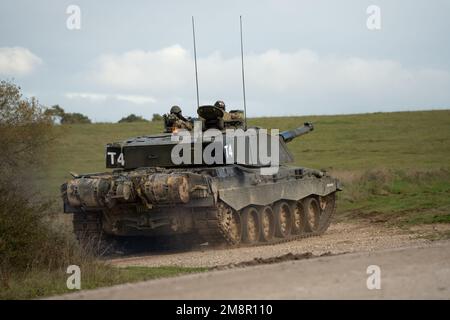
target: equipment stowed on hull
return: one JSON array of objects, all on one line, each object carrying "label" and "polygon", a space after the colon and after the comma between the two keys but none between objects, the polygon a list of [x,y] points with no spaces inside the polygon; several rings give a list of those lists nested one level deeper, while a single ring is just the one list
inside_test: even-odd
[{"label": "equipment stowed on hull", "polygon": [[189,203],[191,193],[198,198],[198,190],[206,190],[208,185],[204,183],[202,176],[190,172],[180,173],[173,172],[167,173],[144,169],[142,170],[136,170],[133,174],[121,173],[109,175],[100,175],[79,176],[63,185],[65,203],[72,208],[82,208],[85,210],[100,209],[101,210],[113,207],[120,203],[134,203],[139,199],[150,208],[154,205],[174,204]]}]

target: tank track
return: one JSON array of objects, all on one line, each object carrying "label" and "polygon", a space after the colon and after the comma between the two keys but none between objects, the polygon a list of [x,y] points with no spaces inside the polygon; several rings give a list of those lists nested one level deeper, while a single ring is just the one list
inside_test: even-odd
[{"label": "tank track", "polygon": [[198,233],[201,237],[203,241],[215,246],[224,245],[235,245],[234,241],[232,240],[228,231],[224,226],[221,217],[221,213],[219,208],[214,209],[209,209],[199,214],[196,214],[194,219],[195,227]]},{"label": "tank track", "polygon": [[109,251],[113,244],[108,236],[103,232],[102,227],[102,216],[101,212],[91,212],[87,211],[82,213],[77,213],[73,215],[73,230],[78,241],[85,250],[92,251],[93,254],[99,255],[103,254],[108,251]]},{"label": "tank track", "polygon": [[114,236],[104,233],[102,225],[102,212],[88,212],[79,213],[73,214],[73,230],[78,241],[82,247],[89,252],[98,256],[120,254],[139,253],[151,249],[151,250],[166,251],[174,248],[183,249],[191,249],[194,242],[194,234],[186,234],[171,236],[149,237],[126,237]]},{"label": "tank track", "polygon": [[[317,230],[313,231],[308,231],[303,227],[298,234],[291,234],[285,237],[274,237],[268,241],[260,241],[253,243],[247,243],[236,241],[236,237],[232,235],[231,228],[232,222],[231,213],[234,211],[224,203],[220,201],[217,206],[213,208],[208,208],[194,214],[194,223],[196,231],[202,241],[207,243],[212,246],[219,247],[223,246],[230,247],[247,247],[273,245],[315,236],[320,236],[326,231],[331,222],[331,218],[336,209],[336,201],[334,193],[326,197],[330,197],[324,210],[321,210],[320,219]],[[172,237],[156,238],[149,239],[143,243],[141,238],[137,243],[131,239],[126,238],[121,241],[116,237],[105,234],[102,228],[102,212],[84,212],[73,215],[73,228],[77,239],[84,248],[86,248],[96,255],[108,255],[115,252],[127,252],[138,243],[141,248],[143,245],[158,249],[168,249],[173,246],[178,247],[181,242],[187,248],[194,246],[198,239],[194,234],[185,235],[182,239]],[[243,210],[237,213],[241,216]],[[301,203],[307,198],[298,201]],[[301,218],[306,219],[305,215]],[[273,208],[275,204],[270,205]]]},{"label": "tank track", "polygon": [[[268,241],[259,241],[255,243],[245,243],[241,242],[237,243],[230,235],[226,219],[224,222],[223,212],[223,208],[228,206],[225,204],[220,202],[216,208],[207,210],[201,214],[197,214],[195,220],[195,224],[197,231],[204,241],[211,245],[216,246],[241,247],[248,247],[273,245],[321,235],[327,230],[331,222],[331,218],[336,210],[336,197],[334,193],[326,197],[330,197],[325,209],[321,211],[319,226],[316,231],[308,231],[302,228],[298,234],[294,234],[284,237],[274,237]],[[270,207],[274,208],[274,202]],[[239,214],[241,215],[243,210],[240,210]],[[298,201],[300,202],[308,198],[306,198]]]}]

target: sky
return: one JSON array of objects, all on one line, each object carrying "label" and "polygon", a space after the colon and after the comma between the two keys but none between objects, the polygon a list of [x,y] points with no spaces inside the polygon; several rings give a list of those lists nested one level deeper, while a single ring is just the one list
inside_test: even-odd
[{"label": "sky", "polygon": [[[242,15],[247,106],[248,116],[281,116],[362,113],[370,112],[445,109],[450,108],[450,0],[374,0],[242,1],[111,1],[1,0],[0,5],[0,79],[12,81],[20,86],[27,97],[35,96],[45,107],[58,104],[68,112],[81,112],[97,122],[116,121],[132,113],[149,118],[155,113],[166,113],[172,105],[179,105],[185,115],[196,115],[196,99],[191,16],[195,18],[200,104],[212,104],[218,99],[225,101],[228,109],[243,109],[239,26],[239,16]],[[79,9],[79,19],[74,18],[73,4]]]}]

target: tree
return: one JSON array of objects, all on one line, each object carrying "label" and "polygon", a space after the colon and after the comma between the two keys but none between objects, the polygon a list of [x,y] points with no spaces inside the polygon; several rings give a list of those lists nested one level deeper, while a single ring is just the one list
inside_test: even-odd
[{"label": "tree", "polygon": [[49,142],[51,138],[52,119],[50,115],[46,113],[35,98],[28,99],[24,98],[20,92],[21,88],[10,82],[6,81],[0,81],[0,134],[2,146],[2,152],[0,152],[0,179],[7,176],[19,166],[25,163],[28,168],[32,163],[39,162],[41,148]]},{"label": "tree", "polygon": [[91,120],[86,116],[80,113],[65,113],[61,120],[61,124],[90,124],[91,122]]},{"label": "tree", "polygon": [[55,123],[59,121],[62,124],[87,124],[91,123],[91,120],[86,116],[80,113],[66,113],[65,110],[58,105],[55,105],[50,108],[46,110],[45,109],[45,114],[49,116],[51,116]]},{"label": "tree", "polygon": [[[1,139],[0,166],[0,281],[3,275],[13,269],[25,270],[38,258],[39,252],[45,250],[41,239],[47,235],[42,233],[41,214],[44,210],[34,197],[34,191],[33,177],[35,173],[42,169],[46,153],[46,149],[53,137],[52,132],[53,125],[50,115],[46,114],[35,98],[27,99],[22,96],[21,88],[8,81],[0,81],[0,135]],[[0,292],[3,288],[3,281],[0,282]]]},{"label": "tree", "polygon": [[45,112],[44,113],[53,117],[63,117],[65,113],[64,109],[62,109],[59,105],[55,105],[50,108],[45,110]]},{"label": "tree", "polygon": [[160,114],[156,113],[154,113],[152,119],[152,121],[162,121],[163,119],[163,118]]},{"label": "tree", "polygon": [[122,123],[137,122],[147,122],[149,121],[145,119],[141,116],[138,116],[134,114],[130,114],[129,116],[125,117],[118,121],[118,123]]}]

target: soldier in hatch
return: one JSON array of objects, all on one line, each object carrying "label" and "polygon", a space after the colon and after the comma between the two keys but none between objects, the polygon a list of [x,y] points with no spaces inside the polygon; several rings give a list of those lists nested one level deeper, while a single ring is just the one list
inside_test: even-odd
[{"label": "soldier in hatch", "polygon": [[179,119],[183,121],[189,121],[182,115],[182,111],[180,107],[176,105],[173,105],[170,110],[170,114],[172,114],[176,116]]},{"label": "soldier in hatch", "polygon": [[[224,113],[223,119],[226,121],[243,121],[244,116],[243,115],[243,111],[239,110],[232,110],[228,112],[226,110],[225,104],[223,101],[219,100],[215,102],[214,106],[222,110]],[[238,127],[240,126],[239,124]]]},{"label": "soldier in hatch", "polygon": [[176,105],[175,105],[171,107],[170,112],[169,114],[164,115],[165,131],[168,132],[172,132],[177,129],[181,129],[192,130],[193,126],[191,120],[187,119],[182,115],[182,111],[180,107]]},{"label": "soldier in hatch", "polygon": [[224,102],[220,100],[219,100],[215,102],[214,106],[222,110],[224,114],[222,119],[226,121],[231,119],[230,115],[227,111],[226,113],[226,107]]}]

